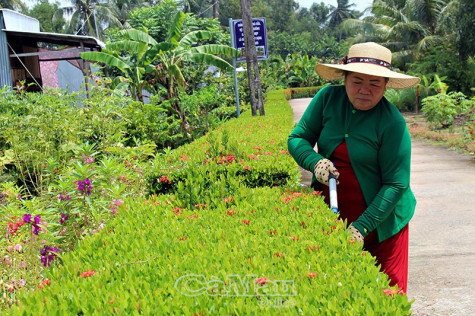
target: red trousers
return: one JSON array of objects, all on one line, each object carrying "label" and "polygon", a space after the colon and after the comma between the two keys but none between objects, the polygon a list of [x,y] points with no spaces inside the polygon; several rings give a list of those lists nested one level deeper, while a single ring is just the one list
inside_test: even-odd
[{"label": "red trousers", "polygon": [[[376,258],[377,264],[381,265],[381,270],[389,276],[391,286],[398,285],[398,288],[405,293],[407,289],[408,261],[408,225],[395,235],[381,242],[379,242],[376,230],[365,237],[364,248]],[[347,220],[348,225],[357,220],[360,215],[365,211],[367,206],[359,184],[351,166],[346,143],[344,142],[335,149],[331,159],[340,173],[339,180],[339,184],[337,188],[338,197],[339,218]],[[323,186],[323,193],[325,197],[325,201],[329,204],[329,194],[327,186]]]}]

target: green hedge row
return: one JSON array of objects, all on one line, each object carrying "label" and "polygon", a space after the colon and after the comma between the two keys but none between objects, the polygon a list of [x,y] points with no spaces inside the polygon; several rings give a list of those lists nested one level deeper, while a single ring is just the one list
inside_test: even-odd
[{"label": "green hedge row", "polygon": [[105,224],[102,230],[80,242],[74,251],[68,252],[47,271],[46,279],[39,290],[19,293],[20,302],[10,310],[8,314],[85,314],[89,315],[118,314],[183,314],[187,315],[208,314],[332,314],[379,314],[408,315],[411,305],[406,296],[390,295],[387,277],[374,265],[374,258],[362,250],[360,244],[351,243],[343,222],[339,221],[317,193],[298,185],[299,175],[297,167],[286,151],[286,138],[292,128],[292,112],[282,91],[268,93],[265,117],[254,117],[244,114],[195,142],[155,158],[145,172],[150,179],[156,179],[149,191],[157,193],[147,198],[127,198],[118,208],[118,216]]}]

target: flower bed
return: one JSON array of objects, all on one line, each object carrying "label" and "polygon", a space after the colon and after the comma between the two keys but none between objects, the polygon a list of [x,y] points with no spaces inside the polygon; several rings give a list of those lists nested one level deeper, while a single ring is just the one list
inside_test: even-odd
[{"label": "flower bed", "polygon": [[[91,236],[79,241],[74,250],[60,255],[53,247],[41,248],[50,267],[44,269],[43,280],[35,291],[18,290],[18,302],[7,314],[52,314],[60,312],[66,314],[220,314],[379,314],[408,315],[411,304],[405,295],[395,295],[397,289],[389,288],[387,278],[374,264],[374,258],[362,250],[360,244],[352,243],[342,222],[331,212],[318,193],[300,186],[298,168],[286,150],[286,139],[293,126],[291,110],[281,90],[268,93],[265,117],[251,117],[248,112],[192,143],[143,162],[144,178],[148,180],[150,196],[146,198],[131,192],[124,198],[118,188],[103,207],[109,209],[108,221]],[[78,172],[75,185],[66,192],[74,192],[71,200],[94,201],[88,194],[90,186],[93,199],[98,181]],[[27,219],[32,226],[37,221],[33,215]],[[65,202],[67,196],[64,191],[58,203]],[[58,220],[71,221],[57,212]]]}]

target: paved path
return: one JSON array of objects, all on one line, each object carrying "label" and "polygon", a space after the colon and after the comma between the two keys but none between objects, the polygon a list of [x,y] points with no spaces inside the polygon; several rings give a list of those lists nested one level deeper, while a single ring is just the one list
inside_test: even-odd
[{"label": "paved path", "polygon": [[[412,161],[411,186],[417,200],[416,212],[410,224],[408,297],[415,300],[412,306],[415,315],[475,315],[475,159],[454,151],[450,151],[438,146],[434,146],[420,140],[412,140]],[[296,99],[289,101],[294,111],[294,121],[298,121],[311,99]],[[301,183],[309,186],[311,173],[305,171]]]}]

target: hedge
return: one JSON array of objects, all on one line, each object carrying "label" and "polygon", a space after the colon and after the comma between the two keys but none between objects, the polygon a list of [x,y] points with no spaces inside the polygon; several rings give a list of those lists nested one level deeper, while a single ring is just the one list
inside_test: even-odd
[{"label": "hedge", "polygon": [[394,294],[397,289],[389,287],[388,277],[376,268],[374,258],[362,249],[360,244],[352,242],[346,231],[346,225],[329,210],[319,193],[300,186],[298,168],[286,150],[286,139],[292,128],[292,112],[282,91],[273,91],[268,94],[265,117],[252,117],[246,113],[194,142],[156,157],[145,172],[151,184],[149,198],[129,197],[118,208],[118,216],[104,225],[104,229],[80,242],[75,250],[67,253],[46,272],[46,280],[37,291],[21,292],[18,303],[8,314],[180,314],[193,315],[216,314],[328,314],[333,315],[378,314],[409,315],[411,304],[405,295]]}]

